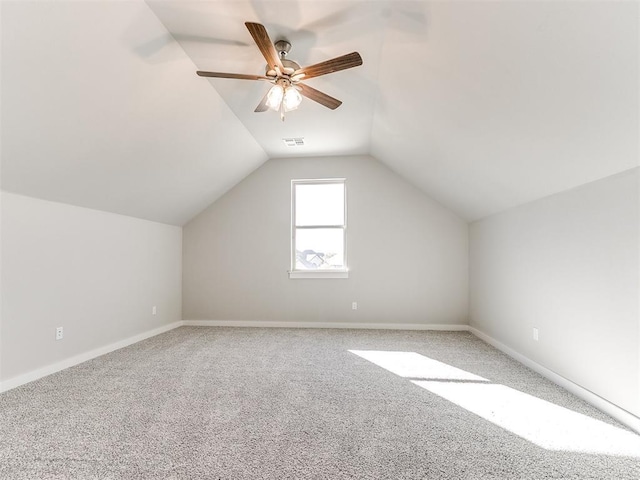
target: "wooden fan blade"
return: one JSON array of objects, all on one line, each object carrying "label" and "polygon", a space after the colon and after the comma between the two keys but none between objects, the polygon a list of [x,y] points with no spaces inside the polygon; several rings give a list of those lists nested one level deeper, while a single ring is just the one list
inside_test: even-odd
[{"label": "wooden fan blade", "polygon": [[255,113],[263,112],[267,111],[269,108],[267,105],[268,92],[266,93],[254,111]]},{"label": "wooden fan blade", "polygon": [[257,80],[271,80],[269,77],[263,76],[245,74],[223,73],[218,72],[196,71],[197,75],[204,77],[227,78],[234,79]]},{"label": "wooden fan blade", "polygon": [[304,80],[315,77],[351,68],[361,65],[363,62],[359,52],[353,52],[348,54],[326,61],[296,70],[292,75],[304,74]]},{"label": "wooden fan blade", "polygon": [[342,103],[341,101],[334,98],[307,85],[300,83],[296,86],[300,88],[300,93],[304,96],[324,106],[333,110],[339,107]]},{"label": "wooden fan blade", "polygon": [[284,67],[275,48],[273,43],[269,37],[265,28],[262,24],[250,22],[244,22],[254,40],[267,62],[270,69],[275,69],[276,67],[282,72],[284,71]]}]

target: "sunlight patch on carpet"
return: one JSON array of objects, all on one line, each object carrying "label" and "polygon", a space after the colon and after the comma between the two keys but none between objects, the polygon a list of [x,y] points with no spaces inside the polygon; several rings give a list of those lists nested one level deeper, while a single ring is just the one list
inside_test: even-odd
[{"label": "sunlight patch on carpet", "polygon": [[371,351],[349,350],[351,352],[397,375],[405,378],[428,379],[481,381],[489,382],[487,379],[444,363],[414,352],[384,351]]},{"label": "sunlight patch on carpet", "polygon": [[628,431],[503,385],[493,383],[485,378],[414,352],[365,351],[349,350],[350,352],[410,381],[415,384],[518,436],[548,450],[566,451],[640,458],[640,436]]}]

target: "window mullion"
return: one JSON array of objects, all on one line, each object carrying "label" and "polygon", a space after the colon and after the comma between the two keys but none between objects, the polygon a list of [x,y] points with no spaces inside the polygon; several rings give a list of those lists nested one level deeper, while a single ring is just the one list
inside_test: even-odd
[{"label": "window mullion", "polygon": [[311,225],[297,226],[296,224],[295,228],[298,229],[344,229],[346,225]]}]

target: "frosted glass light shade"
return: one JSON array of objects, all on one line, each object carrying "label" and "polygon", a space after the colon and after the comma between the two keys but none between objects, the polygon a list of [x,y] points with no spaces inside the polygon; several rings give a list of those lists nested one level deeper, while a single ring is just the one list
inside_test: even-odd
[{"label": "frosted glass light shade", "polygon": [[267,98],[266,105],[273,110],[279,110],[283,98],[284,92],[282,86],[278,85],[274,85],[267,94]]},{"label": "frosted glass light shade", "polygon": [[285,112],[297,109],[301,102],[302,98],[300,94],[296,88],[292,86],[290,86],[285,89],[283,103]]}]

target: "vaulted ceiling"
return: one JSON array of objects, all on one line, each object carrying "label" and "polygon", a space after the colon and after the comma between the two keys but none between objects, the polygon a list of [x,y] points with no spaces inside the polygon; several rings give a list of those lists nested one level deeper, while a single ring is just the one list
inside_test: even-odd
[{"label": "vaulted ceiling", "polygon": [[[464,218],[472,220],[638,166],[639,11],[637,2],[433,1],[165,1],[161,0],[21,2],[1,2],[2,39],[1,78],[2,188],[12,192],[179,225],[190,219],[265,161],[274,157],[370,154]],[[335,112],[307,99],[281,123],[276,112],[252,112],[270,85],[260,82],[196,77],[195,69],[263,75],[265,62],[244,25],[245,20],[264,23],[273,41],[284,38],[293,44],[289,57],[305,66],[357,50],[365,61],[360,67],[309,80],[308,84],[344,102]],[[287,147],[281,139],[304,136],[305,147]]]}]

